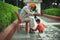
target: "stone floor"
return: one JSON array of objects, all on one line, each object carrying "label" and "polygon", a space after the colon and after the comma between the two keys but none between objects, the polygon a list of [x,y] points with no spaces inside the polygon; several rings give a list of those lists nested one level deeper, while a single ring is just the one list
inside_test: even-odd
[{"label": "stone floor", "polygon": [[40,15],[40,18],[47,22],[52,23],[60,23],[60,21],[58,21],[45,17],[41,17]]},{"label": "stone floor", "polygon": [[[56,21],[48,18],[45,19],[45,17],[38,17],[45,26],[45,29],[43,33],[39,35],[38,34],[37,32],[33,33],[27,33],[26,35],[25,28],[26,27],[21,28],[21,30],[18,34],[17,31],[15,32],[11,39],[12,40],[60,40],[60,22],[54,22]],[[35,24],[36,24],[36,22],[34,20]],[[51,22],[50,23],[50,21],[51,21]],[[52,25],[52,23],[53,23],[53,24]],[[37,25],[35,25],[35,26],[36,26]],[[56,25],[57,25],[57,26],[56,27]],[[59,28],[58,29],[58,27],[59,27]],[[22,30],[23,29],[25,30]]]}]

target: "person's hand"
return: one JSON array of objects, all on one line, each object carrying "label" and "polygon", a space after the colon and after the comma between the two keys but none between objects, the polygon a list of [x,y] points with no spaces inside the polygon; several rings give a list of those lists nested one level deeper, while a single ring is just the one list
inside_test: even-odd
[{"label": "person's hand", "polygon": [[32,15],[40,16],[40,13],[36,13]]},{"label": "person's hand", "polygon": [[37,10],[34,11],[37,12]]},{"label": "person's hand", "polygon": [[37,16],[37,13],[32,14],[35,15]]}]

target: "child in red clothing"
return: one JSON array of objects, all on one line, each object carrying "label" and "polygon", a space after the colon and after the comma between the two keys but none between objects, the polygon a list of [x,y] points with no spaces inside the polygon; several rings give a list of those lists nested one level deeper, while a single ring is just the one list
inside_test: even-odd
[{"label": "child in red clothing", "polygon": [[35,30],[31,28],[30,27],[30,32],[32,32],[38,30],[39,33],[43,33],[44,28],[44,24],[41,23],[40,20],[41,19],[37,19],[36,21],[38,25],[37,26]]},{"label": "child in red clothing", "polygon": [[35,31],[38,30],[40,32],[38,33],[43,33],[44,28],[44,24],[41,23],[39,19],[36,20],[36,21],[38,25],[37,26],[35,30]]}]

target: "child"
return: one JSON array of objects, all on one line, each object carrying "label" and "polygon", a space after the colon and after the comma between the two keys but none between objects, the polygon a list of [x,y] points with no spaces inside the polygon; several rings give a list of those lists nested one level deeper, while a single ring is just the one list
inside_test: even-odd
[{"label": "child", "polygon": [[29,30],[34,31],[38,30],[39,33],[43,33],[44,27],[44,26],[40,21],[38,18],[36,21],[38,25],[37,26],[35,30],[31,28],[31,29]]},{"label": "child", "polygon": [[40,21],[38,18],[36,21],[38,25],[37,26],[35,30],[35,31],[38,30],[40,32],[38,33],[43,33],[44,27],[44,26]]}]

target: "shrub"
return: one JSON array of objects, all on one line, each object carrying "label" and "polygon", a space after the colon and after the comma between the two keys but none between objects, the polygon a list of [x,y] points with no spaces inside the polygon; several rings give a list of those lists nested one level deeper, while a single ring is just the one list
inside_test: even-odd
[{"label": "shrub", "polygon": [[49,8],[51,9],[46,9],[45,8],[44,13],[49,15],[60,16],[60,9],[58,8]]},{"label": "shrub", "polygon": [[0,2],[0,30],[3,30],[4,29],[15,20],[16,20],[15,10],[16,12],[18,9],[18,7],[12,5],[7,3]]}]

